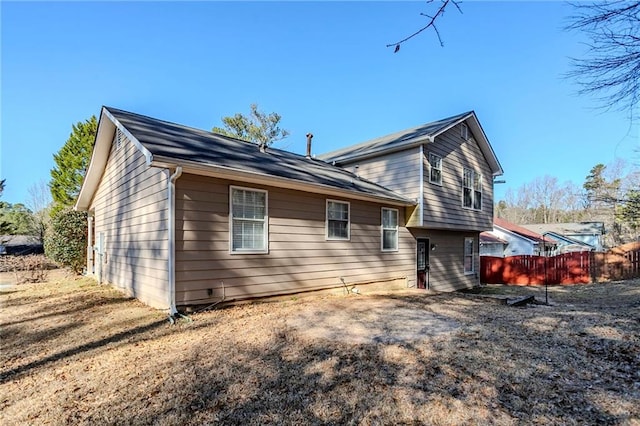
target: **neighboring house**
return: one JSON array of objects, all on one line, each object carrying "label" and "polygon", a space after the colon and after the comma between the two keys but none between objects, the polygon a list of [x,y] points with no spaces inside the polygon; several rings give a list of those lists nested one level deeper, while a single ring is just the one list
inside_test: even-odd
[{"label": "neighboring house", "polygon": [[42,243],[36,236],[22,235],[7,235],[3,236],[0,236],[0,255],[19,255],[40,254],[44,254],[44,248]]},{"label": "neighboring house", "polygon": [[501,239],[506,240],[508,244],[504,251],[504,256],[529,255],[551,255],[556,251],[557,242],[551,238],[541,235],[522,226],[518,225],[501,218],[494,218],[494,225],[491,234]]},{"label": "neighboring house", "polygon": [[594,251],[595,247],[592,246],[583,242],[564,235],[553,232],[545,232],[544,236],[551,238],[557,242],[557,246],[554,254],[559,254],[575,252]]},{"label": "neighboring house", "polygon": [[605,228],[603,222],[579,222],[575,223],[564,223],[542,224],[534,224],[522,225],[526,228],[536,232],[545,233],[553,233],[558,235],[562,235],[586,244],[592,247],[597,251],[604,251],[604,240]]},{"label": "neighboring house", "polygon": [[480,233],[480,247],[479,252],[480,256],[484,256],[505,257],[505,251],[509,243],[507,240],[500,238],[492,234],[489,230],[484,232]]},{"label": "neighboring house", "polygon": [[418,287],[426,287],[441,291],[455,290],[479,285],[479,232],[492,230],[493,206],[493,179],[504,172],[473,110],[472,111],[395,133],[319,156],[323,159],[379,184],[417,202],[415,207],[407,209],[407,228],[417,243],[417,273]]},{"label": "neighboring house", "polygon": [[[109,282],[150,305],[176,313],[179,306],[209,304],[222,299],[236,300],[301,292],[374,282],[386,286],[416,287],[426,283],[425,270],[430,263],[436,289],[447,290],[478,285],[478,232],[490,228],[493,202],[493,176],[503,172],[473,112],[427,126],[429,131],[414,130],[413,140],[406,147],[399,141],[389,140],[394,157],[406,153],[404,166],[396,164],[396,171],[411,170],[413,188],[406,191],[377,179],[367,179],[363,169],[358,174],[321,160],[278,150],[108,107],[103,106],[91,161],[75,209],[89,211],[88,270],[101,282]],[[429,166],[430,152],[441,160]],[[380,158],[391,154],[380,152]]]}]

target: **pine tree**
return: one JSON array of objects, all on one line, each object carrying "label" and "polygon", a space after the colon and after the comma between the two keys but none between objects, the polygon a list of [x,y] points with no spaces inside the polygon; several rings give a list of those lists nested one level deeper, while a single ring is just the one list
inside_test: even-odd
[{"label": "pine tree", "polygon": [[89,164],[96,135],[97,129],[97,118],[93,116],[84,122],[79,122],[72,126],[72,131],[68,139],[65,144],[54,156],[55,167],[51,171],[51,180],[49,185],[51,190],[51,194],[55,205],[53,210],[57,211],[65,207],[69,207],[73,206],[79,194],[86,171]]}]

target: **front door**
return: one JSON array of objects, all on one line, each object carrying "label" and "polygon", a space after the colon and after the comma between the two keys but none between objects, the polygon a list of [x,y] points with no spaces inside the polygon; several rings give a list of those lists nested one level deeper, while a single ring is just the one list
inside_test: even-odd
[{"label": "front door", "polygon": [[421,289],[429,289],[429,239],[419,238],[417,241],[417,287]]}]

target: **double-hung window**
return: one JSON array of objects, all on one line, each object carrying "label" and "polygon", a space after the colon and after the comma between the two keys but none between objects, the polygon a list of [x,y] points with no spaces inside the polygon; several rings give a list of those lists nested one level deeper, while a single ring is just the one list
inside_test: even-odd
[{"label": "double-hung window", "polygon": [[462,189],[463,207],[476,210],[482,210],[482,175],[470,169],[463,169]]},{"label": "double-hung window", "polygon": [[232,253],[266,253],[268,250],[268,238],[267,191],[254,189],[235,187],[230,187],[230,219],[231,237],[230,245]]},{"label": "double-hung window", "polygon": [[428,155],[429,161],[430,169],[429,182],[440,185],[442,184],[442,158],[430,152]]},{"label": "double-hung window", "polygon": [[474,263],[474,238],[470,237],[466,237],[464,240],[464,254],[463,258],[464,268],[464,274],[472,274],[475,272]]},{"label": "double-hung window", "polygon": [[382,251],[398,251],[398,209],[382,208],[382,218],[381,220],[382,224],[381,228],[382,236]]},{"label": "double-hung window", "polygon": [[326,238],[330,240],[350,240],[350,204],[347,202],[332,200],[327,200],[326,207]]}]

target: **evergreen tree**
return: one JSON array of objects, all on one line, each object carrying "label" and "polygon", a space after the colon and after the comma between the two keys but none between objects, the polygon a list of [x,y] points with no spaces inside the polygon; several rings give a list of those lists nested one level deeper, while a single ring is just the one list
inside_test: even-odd
[{"label": "evergreen tree", "polygon": [[51,171],[51,180],[49,185],[54,203],[54,211],[58,211],[65,207],[69,207],[73,206],[79,194],[86,171],[89,164],[96,135],[97,129],[97,118],[93,116],[84,122],[79,122],[72,126],[72,131],[68,139],[64,145],[54,156],[55,167]]},{"label": "evergreen tree", "polygon": [[618,216],[619,220],[628,225],[632,230],[636,232],[640,230],[640,190],[636,189],[632,189],[628,191],[618,212]]},{"label": "evergreen tree", "polygon": [[[13,228],[11,224],[0,213],[0,237],[11,234]],[[2,179],[4,180],[0,180],[0,199],[5,187],[6,180]],[[0,202],[0,210],[5,204],[9,204],[4,202]],[[0,240],[0,244],[4,243]]]}]

